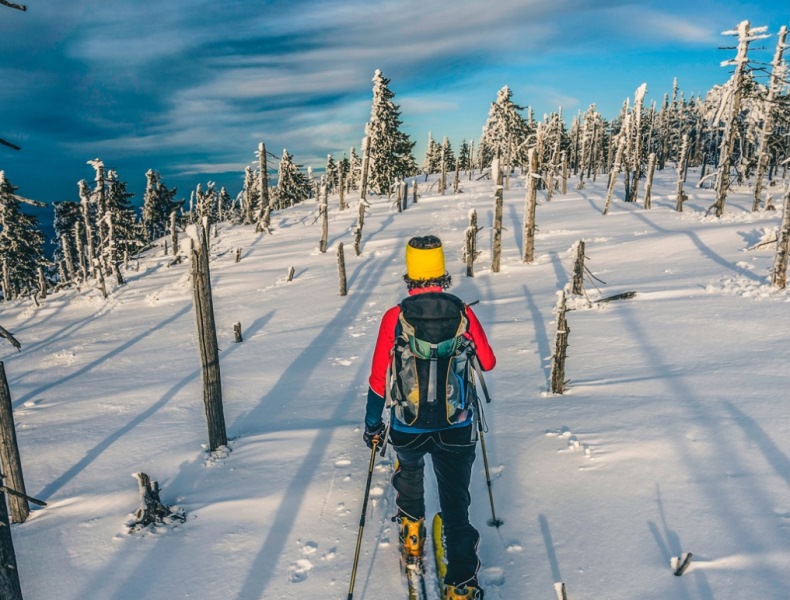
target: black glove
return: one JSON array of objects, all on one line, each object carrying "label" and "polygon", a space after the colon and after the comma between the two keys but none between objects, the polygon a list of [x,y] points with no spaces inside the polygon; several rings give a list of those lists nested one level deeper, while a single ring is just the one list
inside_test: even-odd
[{"label": "black glove", "polygon": [[380,422],[372,426],[365,424],[365,430],[363,435],[363,439],[367,447],[372,449],[374,442],[377,447],[381,445],[382,441],[381,437],[385,429],[384,421],[378,421]]}]

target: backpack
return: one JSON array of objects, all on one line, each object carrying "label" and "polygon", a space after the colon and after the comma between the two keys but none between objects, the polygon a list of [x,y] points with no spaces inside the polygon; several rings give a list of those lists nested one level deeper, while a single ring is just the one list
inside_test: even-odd
[{"label": "backpack", "polygon": [[468,328],[465,305],[458,297],[442,292],[427,292],[408,297],[401,302],[399,319],[396,326],[395,339],[387,380],[387,400],[397,419],[406,425],[422,429],[442,429],[467,419],[476,398],[476,391],[472,376],[472,365],[470,355],[473,351],[473,343],[464,335]]}]

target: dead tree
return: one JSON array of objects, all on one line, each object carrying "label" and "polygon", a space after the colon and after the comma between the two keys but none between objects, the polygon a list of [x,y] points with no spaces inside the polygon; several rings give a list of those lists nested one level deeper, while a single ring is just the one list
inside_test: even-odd
[{"label": "dead tree", "polygon": [[15,553],[13,544],[8,511],[6,503],[6,497],[2,490],[0,490],[0,597],[4,600],[22,600],[21,588]]},{"label": "dead tree", "polygon": [[492,164],[492,175],[495,179],[495,208],[494,212],[493,233],[492,265],[491,270],[495,273],[500,272],[501,254],[502,230],[503,206],[503,175],[497,157]]},{"label": "dead tree", "polygon": [[466,273],[467,277],[474,277],[474,261],[478,258],[480,253],[477,249],[477,235],[482,228],[477,226],[477,213],[475,209],[471,209],[469,213],[469,225],[466,229],[465,234],[464,258],[466,263]]},{"label": "dead tree", "polygon": [[235,343],[239,343],[243,342],[242,329],[240,321],[233,324],[234,338]]},{"label": "dead tree", "polygon": [[785,289],[787,284],[788,255],[790,255],[790,186],[788,186],[784,198],[783,217],[778,236],[777,247],[772,275],[772,285],[780,289]]},{"label": "dead tree", "polygon": [[618,175],[621,169],[623,154],[627,140],[625,135],[619,137],[620,138],[618,143],[613,165],[609,175],[609,182],[605,206],[603,212],[604,215],[608,214]]},{"label": "dead tree", "polygon": [[19,351],[21,351],[21,345],[15,337],[9,332],[4,328],[0,325],[0,336],[6,339]]},{"label": "dead tree", "polygon": [[0,4],[4,5],[8,7],[22,11],[26,11],[26,6],[10,2],[6,0],[0,0]]},{"label": "dead tree", "polygon": [[182,523],[187,519],[182,511],[173,512],[171,508],[162,503],[160,496],[160,490],[158,482],[152,482],[147,474],[141,472],[133,475],[138,481],[139,489],[139,506],[134,514],[135,520],[127,524],[130,531],[137,531],[151,525],[162,524],[172,524],[178,522]]},{"label": "dead tree", "polygon": [[358,209],[358,220],[354,230],[354,245],[356,257],[361,254],[361,249],[362,229],[363,231],[366,203],[361,201],[360,201]]},{"label": "dead tree", "polygon": [[764,175],[770,159],[769,138],[773,131],[775,119],[775,102],[785,83],[782,73],[783,69],[783,52],[786,47],[785,42],[787,35],[787,28],[783,26],[779,30],[777,46],[772,63],[771,79],[768,88],[768,93],[764,101],[765,113],[760,139],[753,205],[753,211],[757,211],[760,205]]},{"label": "dead tree", "polygon": [[682,140],[681,148],[679,154],[677,164],[676,200],[676,212],[683,212],[683,203],[687,198],[686,194],[683,192],[683,188],[688,150],[689,139],[688,134],[684,134]]},{"label": "dead tree", "polygon": [[576,295],[581,295],[585,292],[583,287],[585,267],[585,242],[581,240],[576,243],[576,249],[573,272],[571,294]]},{"label": "dead tree", "polygon": [[536,222],[537,189],[540,181],[540,175],[538,172],[538,160],[537,153],[535,148],[531,148],[528,153],[528,164],[527,183],[528,187],[523,225],[524,229],[524,237],[522,258],[522,262],[526,263],[530,263],[534,262],[534,249],[536,229]]},{"label": "dead tree", "polygon": [[203,396],[209,436],[209,447],[212,451],[227,444],[227,436],[223,408],[219,356],[210,279],[208,237],[203,225],[197,224],[198,248],[192,250],[192,273],[195,311],[197,324],[198,342],[202,366]]},{"label": "dead tree", "polygon": [[10,512],[11,521],[15,523],[23,523],[27,518],[30,511],[25,495],[26,493],[13,417],[11,396],[7,381],[3,362],[0,361],[0,467],[10,489],[19,494],[9,495],[8,504]]},{"label": "dead tree", "polygon": [[339,296],[347,296],[347,284],[346,269],[344,255],[344,247],[342,242],[339,242],[337,250],[337,260],[339,280]]},{"label": "dead tree", "polygon": [[747,20],[739,23],[736,30],[725,32],[727,34],[737,35],[739,40],[736,58],[731,61],[725,61],[722,65],[734,65],[735,71],[728,84],[731,97],[729,101],[729,110],[724,122],[724,128],[719,149],[719,164],[715,187],[716,201],[707,211],[715,210],[715,216],[722,217],[730,182],[730,173],[732,162],[732,157],[741,109],[744,84],[746,78],[748,49],[751,42],[766,37],[760,34],[765,31],[767,27],[750,28],[750,24]]},{"label": "dead tree", "polygon": [[648,158],[648,162],[645,187],[644,208],[649,210],[652,206],[652,188],[656,165],[656,152],[651,152]]},{"label": "dead tree", "polygon": [[[363,156],[362,161],[361,172],[360,195],[360,201],[367,204],[366,193],[367,195],[368,174],[370,162],[370,141],[368,135],[363,139],[362,150]],[[366,131],[368,127],[366,124]]]},{"label": "dead tree", "polygon": [[565,364],[568,342],[569,329],[566,316],[567,311],[565,290],[557,292],[558,299],[555,310],[556,312],[556,328],[554,352],[552,359],[552,364],[550,377],[551,383],[551,392],[557,394],[562,394],[565,389]]},{"label": "dead tree", "polygon": [[319,211],[318,217],[321,221],[322,233],[319,245],[319,249],[321,253],[325,253],[327,249],[328,229],[328,195],[327,186],[323,185],[320,190]]}]

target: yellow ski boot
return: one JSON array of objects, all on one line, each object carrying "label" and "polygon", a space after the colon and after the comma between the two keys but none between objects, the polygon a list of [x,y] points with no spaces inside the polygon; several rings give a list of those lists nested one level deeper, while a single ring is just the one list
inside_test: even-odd
[{"label": "yellow ski boot", "polygon": [[483,590],[471,584],[466,584],[459,586],[445,584],[443,600],[483,600]]},{"label": "yellow ski boot", "polygon": [[409,565],[422,565],[425,536],[426,532],[423,517],[418,520],[413,520],[403,515],[396,518],[400,528],[400,532],[399,536],[401,553],[405,568]]}]

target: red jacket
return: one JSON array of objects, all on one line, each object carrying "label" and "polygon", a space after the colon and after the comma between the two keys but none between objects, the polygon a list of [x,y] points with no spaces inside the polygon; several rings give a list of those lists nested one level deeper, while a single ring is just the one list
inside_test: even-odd
[{"label": "red jacket", "polygon": [[[395,342],[395,332],[400,312],[399,306],[393,306],[383,315],[373,356],[369,385],[371,390],[380,397],[384,398],[386,386],[386,374],[390,361],[390,354]],[[466,335],[474,342],[481,368],[485,371],[493,369],[496,363],[496,359],[481,325],[471,308],[467,307],[466,312],[468,323],[468,331]],[[410,290],[410,295],[428,292],[441,292],[442,290],[439,286]]]}]

